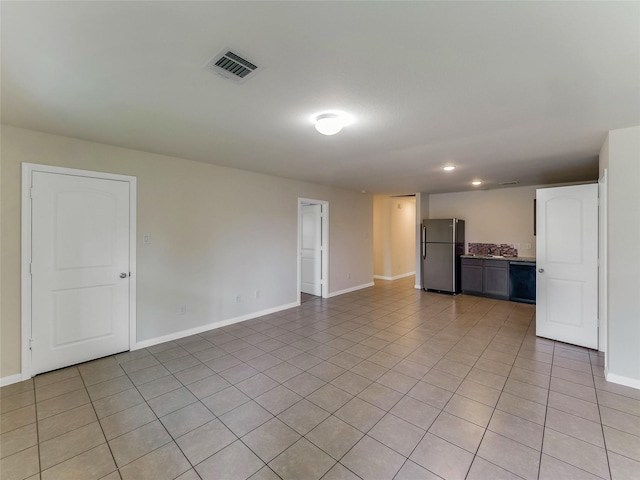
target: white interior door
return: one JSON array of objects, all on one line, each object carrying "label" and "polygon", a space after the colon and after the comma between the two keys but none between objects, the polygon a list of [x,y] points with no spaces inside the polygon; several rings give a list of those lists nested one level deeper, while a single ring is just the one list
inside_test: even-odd
[{"label": "white interior door", "polygon": [[32,375],[115,353],[129,349],[129,331],[130,213],[129,182],[37,171],[32,173],[31,302]]},{"label": "white interior door", "polygon": [[321,281],[322,275],[322,209],[321,205],[302,205],[301,210],[301,276],[301,292],[318,296],[322,296],[322,285]]},{"label": "white interior door", "polygon": [[537,189],[537,234],[536,335],[594,349],[598,347],[598,327],[597,323],[598,305],[598,184],[541,189]]}]

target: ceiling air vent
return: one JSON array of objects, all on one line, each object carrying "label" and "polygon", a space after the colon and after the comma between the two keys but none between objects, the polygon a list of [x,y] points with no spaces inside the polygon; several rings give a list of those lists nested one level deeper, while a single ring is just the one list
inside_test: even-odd
[{"label": "ceiling air vent", "polygon": [[506,186],[511,185],[515,185],[520,183],[520,182],[516,180],[511,180],[513,181],[504,181],[499,183],[499,185]]},{"label": "ceiling air vent", "polygon": [[237,83],[243,83],[253,76],[258,68],[255,64],[228,49],[224,49],[205,64],[205,68],[218,74]]}]

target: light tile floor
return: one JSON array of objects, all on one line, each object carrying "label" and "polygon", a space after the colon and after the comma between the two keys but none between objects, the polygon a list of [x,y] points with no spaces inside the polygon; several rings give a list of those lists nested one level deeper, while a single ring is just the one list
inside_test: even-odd
[{"label": "light tile floor", "polygon": [[330,299],[313,299],[297,308],[141,350],[125,353],[49,373],[1,389],[1,479],[87,479],[283,479],[287,480],[376,479],[640,479],[640,391],[605,382],[602,356],[596,352],[535,337],[534,306],[461,295],[454,297],[415,291],[411,280],[399,280]]}]

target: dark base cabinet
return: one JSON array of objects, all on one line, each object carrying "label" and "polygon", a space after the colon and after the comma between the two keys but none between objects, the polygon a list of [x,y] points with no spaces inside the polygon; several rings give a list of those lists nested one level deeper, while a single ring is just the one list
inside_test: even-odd
[{"label": "dark base cabinet", "polygon": [[483,294],[483,259],[465,259],[464,257],[461,261],[461,289],[463,293]]},{"label": "dark base cabinet", "polygon": [[509,300],[509,263],[505,261],[495,260],[484,260],[483,269],[483,294],[496,298],[505,299]]},{"label": "dark base cabinet", "polygon": [[509,274],[509,261],[472,258],[461,258],[461,282],[462,292],[468,294],[485,296],[500,299],[509,300],[510,291]]}]

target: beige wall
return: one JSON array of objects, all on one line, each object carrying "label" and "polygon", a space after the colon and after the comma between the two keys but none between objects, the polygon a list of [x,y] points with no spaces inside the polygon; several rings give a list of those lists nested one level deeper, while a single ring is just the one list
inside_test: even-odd
[{"label": "beige wall", "polygon": [[415,239],[415,227],[416,205],[415,197],[397,197],[392,199],[391,206],[391,222],[393,246],[392,253],[392,277],[409,274],[416,271],[416,267],[414,254],[416,246]]},{"label": "beige wall", "polygon": [[640,126],[610,131],[601,151],[600,158],[600,171],[607,167],[607,213],[608,221],[607,244],[607,328],[608,346],[606,351],[608,372],[607,376],[609,380],[640,388],[640,213],[640,191],[638,186],[640,182]]},{"label": "beige wall", "polygon": [[[536,186],[520,187],[441,194],[434,194],[429,196],[429,218],[459,218],[465,220],[465,251],[468,251],[468,243],[495,243],[520,244],[519,256],[535,257],[535,237],[533,233],[533,201],[536,196]],[[527,250],[526,245],[530,244],[531,248]]]},{"label": "beige wall", "polygon": [[415,288],[422,288],[422,221],[429,218],[429,194],[425,192],[418,192],[416,195],[416,204],[415,233],[415,266],[416,264]]},{"label": "beige wall", "polygon": [[416,197],[398,197],[374,196],[374,217],[373,225],[374,231],[374,274],[379,277],[390,278],[402,276],[416,271],[415,256],[416,243],[415,239]]},{"label": "beige wall", "polygon": [[378,195],[374,195],[373,200],[373,257],[374,275],[379,276],[390,276],[391,266],[391,259],[387,252],[390,247],[390,242],[389,197]]},{"label": "beige wall", "polygon": [[[137,326],[138,342],[297,302],[297,219],[298,197],[329,201],[330,210],[329,227],[329,292],[336,292],[371,283],[373,275],[372,196],[149,153],[40,133],[3,125],[1,134],[0,253],[1,270],[0,309],[0,378],[20,373],[20,243],[21,161],[137,176],[138,185],[137,242]],[[152,244],[144,246],[140,240],[144,234],[151,235]],[[187,304],[187,314],[178,317],[179,304]],[[243,302],[235,303],[236,295],[241,295]],[[261,292],[259,300],[254,297],[258,288]]]}]

